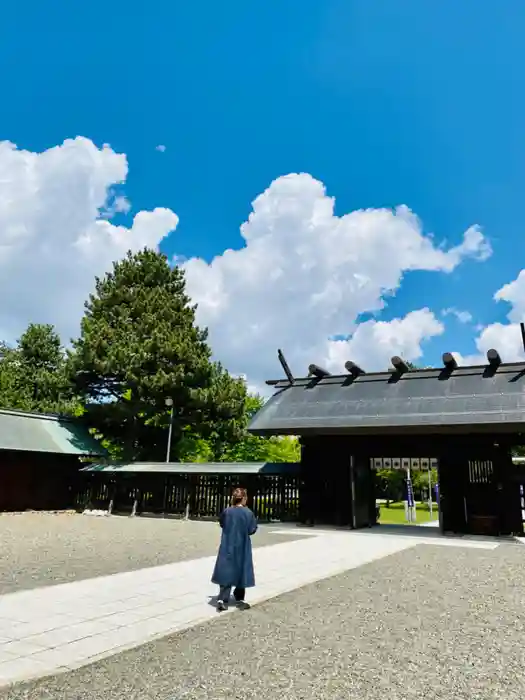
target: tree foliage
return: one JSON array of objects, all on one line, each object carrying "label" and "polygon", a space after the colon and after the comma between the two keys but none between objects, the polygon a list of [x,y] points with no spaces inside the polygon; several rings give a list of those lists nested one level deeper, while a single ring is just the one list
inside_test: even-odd
[{"label": "tree foliage", "polygon": [[242,462],[296,462],[300,460],[300,448],[297,438],[289,436],[264,438],[253,435],[247,432],[246,427],[251,419],[263,405],[263,399],[259,396],[247,396],[245,407],[245,427],[241,439],[231,443],[222,456],[221,461]]},{"label": "tree foliage", "polygon": [[0,348],[0,407],[34,412],[51,413],[74,413],[78,408],[78,402],[68,378],[66,356],[59,337],[53,326],[45,324],[30,324],[17,342],[15,348],[3,343]]},{"label": "tree foliage", "polygon": [[113,271],[96,281],[95,293],[88,299],[79,337],[74,343],[70,358],[71,378],[78,394],[82,396],[87,408],[86,416],[104,436],[109,435],[124,459],[164,459],[170,412],[165,399],[173,400],[173,444],[172,459],[179,459],[197,440],[208,440],[213,451],[220,450],[220,445],[233,439],[242,429],[246,389],[243,381],[232,378],[219,364],[212,362],[206,331],[195,324],[195,310],[185,292],[184,272],[179,268],[170,266],[166,257],[160,253],[146,249],[114,264]]},{"label": "tree foliage", "polygon": [[232,428],[228,429],[231,435],[229,440],[214,441],[213,438],[208,440],[188,435],[182,447],[186,450],[180,461],[188,462],[204,462],[208,461],[227,462],[298,462],[300,458],[300,446],[297,438],[288,436],[266,438],[255,436],[249,433],[247,428],[251,419],[264,403],[261,396],[246,394],[242,421],[235,422],[236,433],[234,438]]},{"label": "tree foliage", "polygon": [[[376,474],[378,490],[378,495],[388,501],[400,501],[406,499],[406,471],[403,469],[379,469]],[[411,470],[411,477],[414,496],[418,499],[428,498],[428,470]],[[432,489],[437,483],[438,476],[435,468],[430,471]]]}]

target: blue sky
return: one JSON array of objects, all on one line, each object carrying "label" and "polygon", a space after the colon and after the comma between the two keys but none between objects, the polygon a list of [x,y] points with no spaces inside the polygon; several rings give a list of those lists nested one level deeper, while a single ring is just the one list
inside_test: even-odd
[{"label": "blue sky", "polygon": [[[174,210],[180,218],[178,230],[163,242],[165,252],[210,260],[227,249],[243,245],[238,226],[249,217],[251,201],[277,177],[292,172],[307,172],[324,183],[340,214],[361,208],[408,205],[438,239],[457,245],[468,226],[479,223],[494,248],[492,258],[484,263],[466,261],[449,274],[410,272],[380,317],[387,320],[426,305],[437,314],[451,305],[471,312],[477,325],[504,320],[509,306],[491,301],[495,291],[518,275],[523,259],[521,206],[525,174],[525,3],[513,0],[498,4],[468,0],[397,0],[268,0],[264,3],[196,1],[192,3],[155,2],[145,3],[44,3],[28,0],[21,7],[12,2],[3,7],[0,37],[2,107],[0,136],[27,150],[41,151],[79,134],[126,154],[131,167],[125,189],[134,211],[162,206]],[[445,335],[429,341],[425,356],[429,362],[451,347],[465,353],[474,351],[474,328],[449,317]],[[167,147],[163,154],[154,148],[160,143]]]}]

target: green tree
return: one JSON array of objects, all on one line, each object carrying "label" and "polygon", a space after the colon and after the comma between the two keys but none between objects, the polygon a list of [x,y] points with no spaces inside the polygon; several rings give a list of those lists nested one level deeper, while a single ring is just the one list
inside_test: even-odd
[{"label": "green tree", "polygon": [[[378,483],[378,493],[387,500],[386,507],[390,506],[390,501],[398,501],[406,499],[406,471],[403,469],[379,469],[376,475]],[[428,494],[428,471],[425,469],[417,469],[411,470],[412,485],[415,497],[417,498],[422,494]],[[431,483],[432,487],[436,486],[438,477],[436,469],[431,469]]]},{"label": "green tree", "polygon": [[378,490],[382,497],[387,499],[387,508],[390,501],[398,501],[404,499],[404,487],[406,475],[405,470],[395,469],[378,469],[376,475],[378,485],[379,489]]},{"label": "green tree", "polygon": [[235,421],[223,421],[222,434],[218,437],[215,429],[207,429],[210,436],[207,440],[188,432],[181,443],[180,460],[186,462],[296,462],[300,461],[300,446],[297,438],[290,436],[282,436],[266,438],[258,437],[249,433],[247,429],[250,420],[263,405],[263,400],[258,396],[246,394],[245,399],[244,415]]},{"label": "green tree", "polygon": [[66,355],[57,332],[51,324],[30,324],[17,342],[16,346],[11,348],[3,342],[0,348],[0,407],[43,413],[74,413],[79,405],[68,377]]},{"label": "green tree", "polygon": [[[428,493],[429,479],[428,470],[423,469],[421,470],[414,470],[412,473],[412,480],[414,491],[420,493]],[[437,469],[430,469],[430,479],[432,489],[438,482],[438,478]]]},{"label": "green tree", "polygon": [[221,456],[221,461],[242,462],[300,462],[300,446],[297,438],[290,436],[278,436],[266,438],[250,434],[247,429],[249,422],[256,412],[262,408],[264,401],[260,396],[247,395],[245,405],[245,424],[241,435],[237,441],[231,443]]},{"label": "green tree", "polygon": [[298,438],[294,436],[281,436],[277,437],[269,438],[270,444],[267,461],[272,462],[299,462],[301,458],[300,444]]},{"label": "green tree", "polygon": [[146,249],[114,264],[113,270],[101,279],[96,278],[95,291],[86,302],[80,337],[74,341],[69,363],[70,373],[75,389],[86,401],[86,417],[102,436],[111,441],[114,453],[123,459],[164,459],[170,412],[165,403],[167,397],[173,400],[173,438],[171,459],[176,460],[202,446],[201,439],[208,440],[214,450],[221,441],[229,441],[242,427],[246,390],[242,381],[233,379],[220,365],[212,362],[206,330],[195,326],[195,308],[186,294],[184,274],[180,267],[171,268],[164,254]]},{"label": "green tree", "polygon": [[[241,379],[232,377],[219,363],[214,363],[212,367],[211,380],[205,394],[203,421],[198,436],[208,441],[210,458],[214,461],[221,461],[224,453],[231,445],[243,440],[246,433],[246,428],[250,415],[250,397],[247,393],[245,382]],[[190,431],[191,426],[187,426]]]}]

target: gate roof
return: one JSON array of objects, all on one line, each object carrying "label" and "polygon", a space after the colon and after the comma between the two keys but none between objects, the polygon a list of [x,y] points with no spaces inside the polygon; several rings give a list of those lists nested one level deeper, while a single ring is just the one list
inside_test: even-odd
[{"label": "gate roof", "polygon": [[525,433],[525,363],[500,364],[496,369],[490,366],[482,366],[412,370],[405,373],[389,372],[362,374],[354,378],[350,375],[326,376],[320,379],[310,377],[299,379],[267,382],[274,385],[276,392],[255,416],[249,427],[250,432],[259,435],[290,434],[294,435],[337,434],[372,435],[491,432],[496,433]]}]

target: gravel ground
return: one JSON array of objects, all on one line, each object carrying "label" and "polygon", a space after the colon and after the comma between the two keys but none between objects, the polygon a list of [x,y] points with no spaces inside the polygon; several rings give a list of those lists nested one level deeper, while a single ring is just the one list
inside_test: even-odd
[{"label": "gravel ground", "polygon": [[[221,530],[216,523],[156,519],[152,518],[98,517],[73,514],[50,514],[25,513],[18,515],[4,515],[0,517],[0,594],[5,593],[155,566],[216,554]],[[262,526],[252,540],[255,547],[273,544],[299,537],[291,528],[290,537],[271,534],[271,527]]]},{"label": "gravel ground", "polygon": [[0,700],[248,700],[252,698],[271,700],[376,700],[383,697],[393,700],[423,699],[430,700],[522,700],[525,689],[525,565],[525,548],[506,544],[494,551],[472,550],[423,545],[325,581],[276,598],[247,611],[223,615],[210,623],[118,655],[74,672],[0,691]]}]

